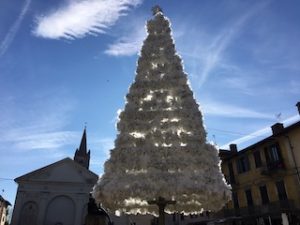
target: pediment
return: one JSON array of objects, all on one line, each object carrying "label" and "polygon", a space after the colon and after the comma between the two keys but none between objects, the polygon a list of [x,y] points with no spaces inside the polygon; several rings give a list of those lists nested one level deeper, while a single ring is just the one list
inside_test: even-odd
[{"label": "pediment", "polygon": [[57,182],[78,183],[97,183],[98,176],[92,172],[83,167],[69,158],[64,158],[66,159],[61,160],[49,165],[31,172],[15,179],[16,183],[27,182]]}]

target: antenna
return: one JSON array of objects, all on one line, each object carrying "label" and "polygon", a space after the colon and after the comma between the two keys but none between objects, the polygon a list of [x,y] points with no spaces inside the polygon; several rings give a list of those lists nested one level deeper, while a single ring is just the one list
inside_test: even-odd
[{"label": "antenna", "polygon": [[277,113],[279,114],[275,114],[276,121],[279,122],[282,120],[281,115],[282,117],[282,113]]},{"label": "antenna", "polygon": [[213,136],[213,141],[214,145],[217,145],[216,138],[216,137],[213,133],[212,138]]}]

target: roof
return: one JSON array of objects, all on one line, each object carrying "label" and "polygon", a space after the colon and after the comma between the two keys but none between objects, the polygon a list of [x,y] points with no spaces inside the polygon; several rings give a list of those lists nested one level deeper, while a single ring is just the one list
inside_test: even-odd
[{"label": "roof", "polygon": [[84,128],[84,130],[80,144],[80,145],[79,149],[76,150],[76,154],[82,155],[86,155],[87,153],[87,141],[86,132],[86,128]]},{"label": "roof", "polygon": [[10,202],[6,200],[0,195],[0,201],[5,203],[7,207],[8,206],[12,204]]},{"label": "roof", "polygon": [[235,152],[229,151],[231,150],[220,149],[219,152],[220,157],[221,157],[224,159],[228,159],[238,155],[244,154],[244,153],[253,149],[266,143],[274,140],[274,138],[285,135],[290,131],[296,128],[300,127],[300,121],[299,121],[295,123],[294,123],[289,126],[285,127],[279,132],[276,134],[272,134],[272,135],[265,138],[239,151]]},{"label": "roof", "polygon": [[92,178],[93,179],[97,179],[98,177],[98,175],[82,166],[71,159],[67,157],[61,160],[55,162],[46,166],[33,171],[21,176],[14,179],[15,181],[15,182],[19,183],[20,181],[24,181],[28,180],[32,177],[39,174],[41,171],[45,171],[49,169],[53,168],[66,163],[71,165],[75,168],[79,169],[80,170],[88,176]]}]

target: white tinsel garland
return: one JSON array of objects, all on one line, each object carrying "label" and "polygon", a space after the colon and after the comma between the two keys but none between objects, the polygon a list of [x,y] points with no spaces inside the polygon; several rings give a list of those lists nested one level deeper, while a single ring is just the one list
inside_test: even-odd
[{"label": "white tinsel garland", "polygon": [[171,33],[169,20],[159,11],[152,20],[147,22],[148,36],[144,42],[138,62],[135,81],[131,86],[126,97],[127,101],[124,111],[120,113],[117,128],[119,133],[115,141],[115,147],[111,152],[110,159],[106,161],[104,173],[94,188],[94,196],[103,206],[112,211],[118,210],[127,213],[147,213],[156,214],[158,209],[154,206],[146,202],[161,197],[171,200],[176,200],[176,205],[167,205],[166,212],[196,213],[205,210],[216,210],[222,207],[230,198],[230,188],[226,183],[220,170],[218,153],[216,148],[206,142],[206,133],[203,126],[202,115],[187,82],[187,76],[184,72],[181,59],[176,53]]}]

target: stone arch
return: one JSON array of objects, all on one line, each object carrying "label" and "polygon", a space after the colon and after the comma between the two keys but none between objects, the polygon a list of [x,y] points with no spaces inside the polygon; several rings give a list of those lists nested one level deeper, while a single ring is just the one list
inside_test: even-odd
[{"label": "stone arch", "polygon": [[27,224],[33,225],[37,225],[38,211],[38,207],[37,203],[36,203],[32,201],[27,201],[29,202],[25,202],[21,210],[21,212],[18,225],[29,225]]},{"label": "stone arch", "polygon": [[53,198],[48,204],[45,217],[44,225],[74,225],[75,219],[75,204],[73,200],[69,197],[64,195],[60,195]]}]

